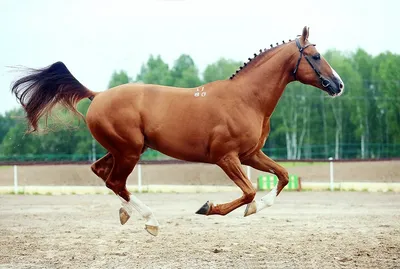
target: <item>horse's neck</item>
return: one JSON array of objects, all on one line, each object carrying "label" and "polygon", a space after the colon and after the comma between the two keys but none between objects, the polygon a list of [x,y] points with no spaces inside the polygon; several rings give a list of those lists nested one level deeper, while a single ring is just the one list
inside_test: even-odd
[{"label": "horse's neck", "polygon": [[285,50],[289,48],[282,47],[264,56],[257,65],[251,67],[247,72],[242,74],[242,77],[238,77],[238,81],[241,85],[241,92],[246,95],[247,102],[253,107],[257,107],[264,117],[270,117],[276,106],[286,86],[292,79],[290,69],[292,65],[293,57],[286,55],[291,55],[291,53]]}]

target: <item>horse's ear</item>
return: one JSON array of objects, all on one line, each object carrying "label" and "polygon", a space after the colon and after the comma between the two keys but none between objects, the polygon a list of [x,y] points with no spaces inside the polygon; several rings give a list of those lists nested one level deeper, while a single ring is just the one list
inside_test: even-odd
[{"label": "horse's ear", "polygon": [[309,34],[309,27],[306,26],[303,28],[302,37],[303,42],[306,42],[308,38]]}]

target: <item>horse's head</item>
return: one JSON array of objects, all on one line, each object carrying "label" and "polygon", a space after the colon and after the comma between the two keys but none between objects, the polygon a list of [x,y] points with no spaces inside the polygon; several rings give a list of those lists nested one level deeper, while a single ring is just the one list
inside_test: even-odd
[{"label": "horse's head", "polygon": [[[325,91],[332,96],[337,96],[342,94],[344,89],[344,84],[340,77],[336,72],[315,48],[315,44],[310,43],[308,40],[309,32],[309,28],[305,27],[303,29],[302,35],[296,38],[295,42],[298,56],[293,74],[295,79],[302,83],[312,85]],[[305,58],[305,60],[301,59]]]}]

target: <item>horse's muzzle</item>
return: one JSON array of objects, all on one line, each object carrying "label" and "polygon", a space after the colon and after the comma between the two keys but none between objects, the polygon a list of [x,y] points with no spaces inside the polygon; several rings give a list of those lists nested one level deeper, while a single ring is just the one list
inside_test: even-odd
[{"label": "horse's muzzle", "polygon": [[328,81],[330,82],[326,88],[327,93],[331,96],[335,97],[336,96],[340,96],[343,92],[344,88],[344,84],[343,81],[335,76],[333,76],[333,77],[327,80]]}]

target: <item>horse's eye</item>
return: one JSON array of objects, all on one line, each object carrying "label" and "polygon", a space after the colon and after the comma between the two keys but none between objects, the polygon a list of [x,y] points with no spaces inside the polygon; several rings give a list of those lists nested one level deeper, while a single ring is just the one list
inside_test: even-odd
[{"label": "horse's eye", "polygon": [[320,54],[319,53],[312,56],[313,58],[314,59],[316,60],[320,60]]}]

